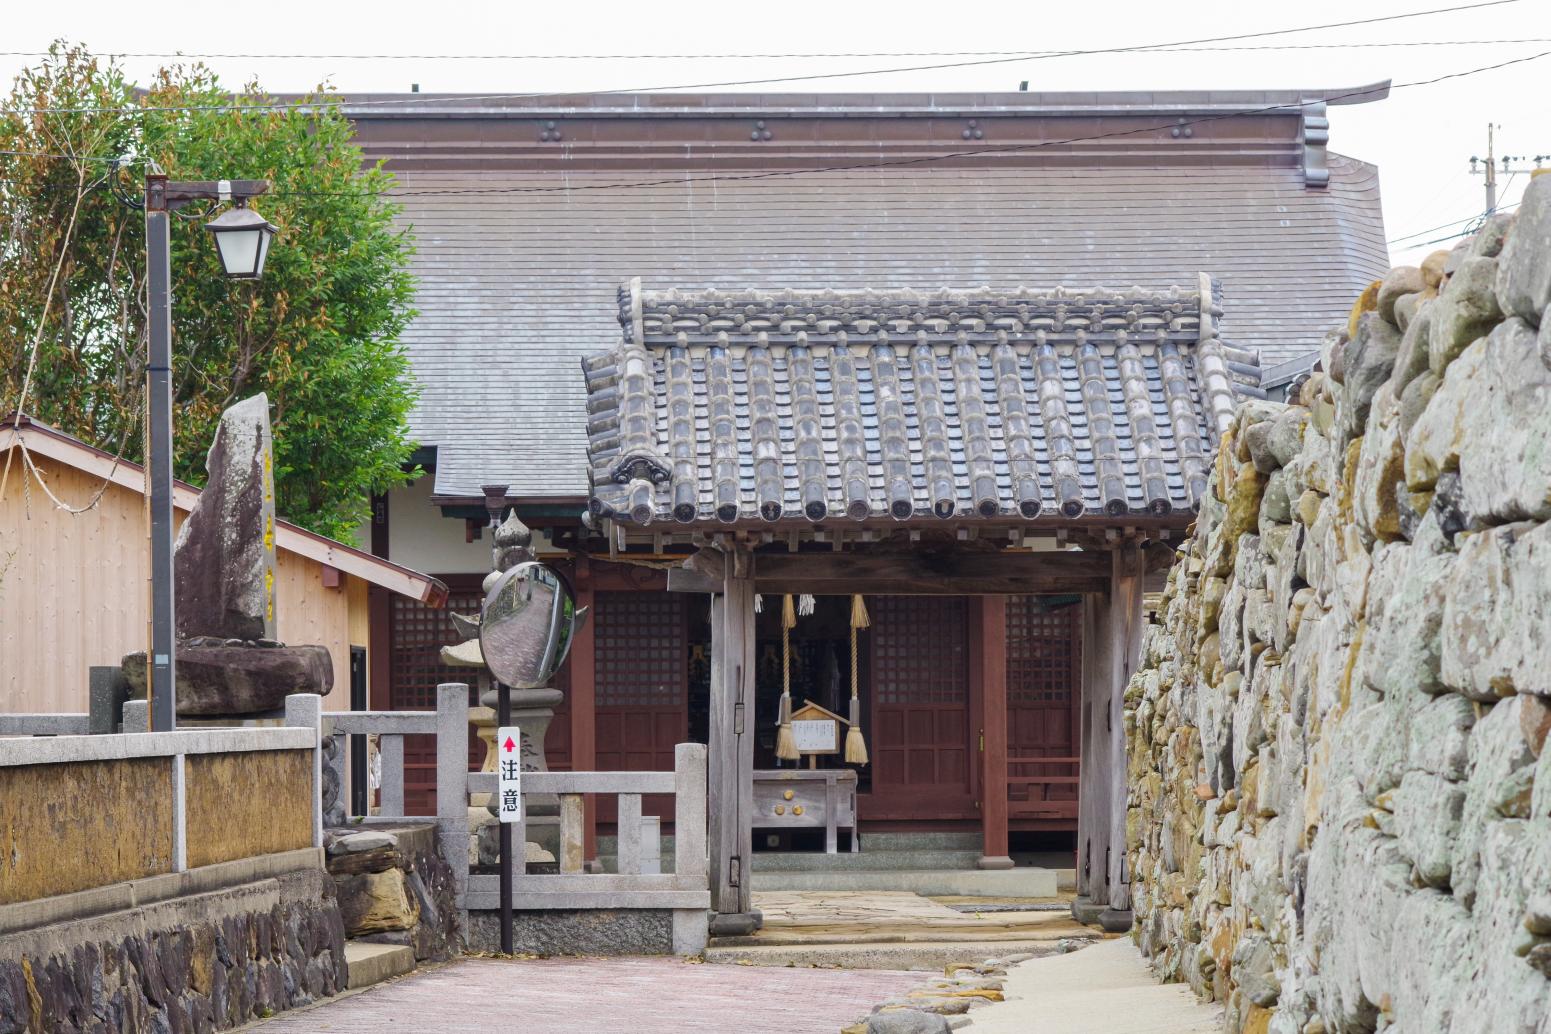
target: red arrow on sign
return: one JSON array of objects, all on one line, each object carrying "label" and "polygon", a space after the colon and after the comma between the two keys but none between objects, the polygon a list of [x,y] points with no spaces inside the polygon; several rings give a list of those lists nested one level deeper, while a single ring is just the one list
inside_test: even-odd
[{"label": "red arrow on sign", "polygon": [[510,752],[516,748],[512,738],[508,737],[504,743],[503,748],[506,752]]}]

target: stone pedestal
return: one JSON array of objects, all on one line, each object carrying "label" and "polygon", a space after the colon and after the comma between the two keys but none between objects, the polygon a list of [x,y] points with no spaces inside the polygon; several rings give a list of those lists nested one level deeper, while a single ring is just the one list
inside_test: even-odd
[{"label": "stone pedestal", "polygon": [[1101,915],[1105,910],[1107,906],[1094,904],[1088,896],[1075,896],[1071,902],[1070,911],[1075,921],[1081,924],[1090,926],[1098,923]]},{"label": "stone pedestal", "polygon": [[[524,772],[548,772],[544,747],[545,737],[556,706],[563,698],[561,691],[551,688],[527,690],[510,689],[511,722],[521,729],[521,758]],[[554,794],[525,794],[525,819],[528,841],[557,858],[560,850],[559,823],[559,802]],[[494,711],[498,703],[497,692],[492,688],[481,695],[481,703]],[[488,807],[494,812],[493,801]]]},{"label": "stone pedestal", "polygon": [[1133,912],[1129,909],[1122,910],[1110,908],[1106,908],[1099,914],[1098,923],[1102,929],[1110,933],[1123,933],[1129,931],[1133,924]]},{"label": "stone pedestal", "polygon": [[[496,773],[496,752],[494,743],[496,724],[496,713],[492,708],[485,706],[470,708],[469,718],[470,724],[476,727],[476,734],[485,749],[480,772],[485,773]],[[493,795],[489,793],[474,793],[470,795],[470,809],[482,809],[489,807]]]}]

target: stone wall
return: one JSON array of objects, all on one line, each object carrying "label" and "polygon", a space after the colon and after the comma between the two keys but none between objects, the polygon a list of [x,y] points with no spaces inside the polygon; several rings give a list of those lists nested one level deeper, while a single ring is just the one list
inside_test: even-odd
[{"label": "stone wall", "polygon": [[5,934],[0,940],[0,1034],[198,1032],[227,1029],[332,995],[347,985],[343,929],[331,879],[314,867],[208,893],[160,901],[152,905]]},{"label": "stone wall", "polygon": [[463,951],[464,935],[452,869],[437,850],[434,824],[408,824],[401,826],[363,830],[344,828],[325,831],[327,869],[334,879],[347,937],[353,940],[409,946],[414,952],[417,962],[447,960]]},{"label": "stone wall", "polygon": [[1219,445],[1208,499],[1174,569],[1127,694],[1129,859],[1139,943],[1165,979],[1188,981],[1199,993],[1227,1004],[1228,1030],[1288,1034],[1363,1032],[1541,1034],[1551,1033],[1551,749],[1544,749],[1551,711],[1551,175],[1533,179],[1521,208],[1416,268],[1397,268],[1361,296],[1348,326],[1325,339],[1321,364],[1290,406],[1247,402]]}]

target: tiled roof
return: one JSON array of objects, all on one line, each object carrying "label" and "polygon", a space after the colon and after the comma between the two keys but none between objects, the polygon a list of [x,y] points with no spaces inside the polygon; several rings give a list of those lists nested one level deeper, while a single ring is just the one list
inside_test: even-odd
[{"label": "tiled roof", "polygon": [[592,513],[626,523],[719,524],[854,520],[1013,519],[1160,516],[1193,509],[1203,492],[1212,437],[1230,418],[1235,399],[1234,349],[1218,339],[1210,279],[1203,275],[1187,287],[1171,289],[910,291],[642,292],[638,279],[620,289],[618,316],[624,336],[614,349],[585,358]]},{"label": "tiled roof", "polygon": [[[853,112],[828,95],[740,97],[737,111],[692,117],[700,97],[607,97],[608,110],[590,118],[580,104],[539,112],[563,130],[562,140],[523,110],[438,112],[365,109],[355,113],[369,158],[384,158],[399,178],[401,222],[415,234],[416,318],[403,336],[421,394],[410,427],[420,444],[436,447],[435,496],[478,500],[484,483],[507,483],[514,498],[581,497],[587,492],[584,386],[577,363],[615,338],[614,290],[629,277],[701,291],[777,286],[813,290],[945,286],[956,291],[1043,286],[1137,285],[1156,292],[1208,270],[1223,284],[1225,336],[1270,366],[1316,348],[1328,326],[1345,318],[1353,297],[1389,267],[1375,168],[1315,146],[1308,119],[1249,114],[1170,131],[1162,122],[1285,101],[1290,94],[1019,96],[872,98],[882,115]],[[1002,148],[973,160],[911,162],[968,146]],[[750,141],[755,119],[766,120],[774,140]],[[1043,146],[1114,131],[1129,133],[1077,145]],[[1311,175],[1328,169],[1328,187],[1311,187]],[[986,135],[965,145],[969,119]]]}]

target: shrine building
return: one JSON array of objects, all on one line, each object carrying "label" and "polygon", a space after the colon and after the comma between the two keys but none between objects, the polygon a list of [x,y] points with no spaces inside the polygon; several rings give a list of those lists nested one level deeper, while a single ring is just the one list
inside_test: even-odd
[{"label": "shrine building", "polygon": [[[490,561],[487,506],[514,508],[592,613],[558,679],[565,696],[545,743],[551,769],[671,769],[676,742],[710,744],[715,907],[736,927],[762,855],[868,849],[869,836],[933,835],[974,847],[968,862],[994,868],[1057,852],[1096,902],[1123,883],[1120,694],[1133,659],[1147,581],[1195,518],[1218,433],[1237,399],[1263,395],[1262,370],[1296,361],[1387,263],[1375,168],[1327,149],[1332,108],[1385,97],[1383,85],[1330,90],[876,95],[654,94],[500,99],[429,95],[350,97],[360,144],[396,175],[402,222],[416,237],[417,316],[404,338],[422,395],[411,421],[424,477],[377,500],[365,547],[444,581],[451,611],[476,612]],[[438,649],[459,640],[444,611],[373,593],[372,706],[430,708],[437,683],[468,678],[439,664]],[[408,802],[431,809],[435,756],[408,745]],[[772,773],[815,772],[789,800]],[[598,813],[588,854],[602,851],[614,816]],[[869,763],[844,761],[854,727]],[[783,759],[796,732],[809,752]]]}]

